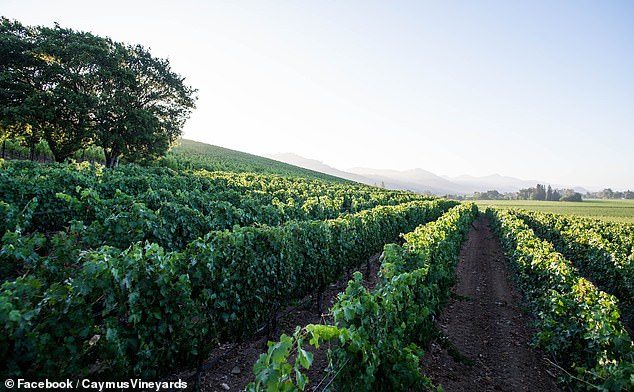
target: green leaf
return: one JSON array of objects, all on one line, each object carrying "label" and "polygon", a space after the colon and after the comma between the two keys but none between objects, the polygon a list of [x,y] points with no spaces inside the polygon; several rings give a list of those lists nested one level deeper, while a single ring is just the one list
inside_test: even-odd
[{"label": "green leaf", "polygon": [[303,374],[297,369],[296,368],[295,373],[297,385],[298,388],[303,391],[309,381],[308,377]]},{"label": "green leaf", "polygon": [[312,353],[301,348],[298,348],[298,354],[297,359],[302,367],[305,369],[307,369],[312,365],[314,358]]},{"label": "green leaf", "polygon": [[269,346],[269,355],[272,362],[276,363],[280,363],[286,360],[289,354],[292,347],[292,338],[287,335],[283,334],[280,338],[280,342],[274,343]]},{"label": "green leaf", "polygon": [[12,321],[16,322],[20,320],[21,319],[21,315],[20,311],[16,310],[12,310],[9,314],[9,320]]}]

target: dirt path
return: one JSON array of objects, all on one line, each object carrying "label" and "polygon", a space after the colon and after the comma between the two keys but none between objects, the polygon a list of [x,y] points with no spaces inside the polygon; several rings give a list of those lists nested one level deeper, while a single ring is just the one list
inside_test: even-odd
[{"label": "dirt path", "polygon": [[532,331],[527,327],[531,319],[519,309],[521,298],[510,281],[508,268],[498,240],[489,228],[486,218],[480,217],[475,223],[463,245],[457,270],[458,282],[453,289],[455,296],[446,306],[438,321],[441,331],[466,359],[457,362],[437,343],[432,344],[423,361],[423,372],[432,378],[435,384],[440,384],[446,392],[459,391],[560,391],[553,379],[557,372],[545,359],[543,353],[529,347]]}]

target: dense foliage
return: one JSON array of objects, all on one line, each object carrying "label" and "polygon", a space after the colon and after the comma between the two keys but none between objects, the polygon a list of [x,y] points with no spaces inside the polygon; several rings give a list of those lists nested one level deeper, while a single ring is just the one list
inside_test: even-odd
[{"label": "dense foliage", "polygon": [[582,277],[572,263],[555,250],[552,244],[537,237],[522,219],[507,211],[488,209],[487,212],[500,236],[505,252],[514,264],[518,274],[518,281],[538,322],[539,331],[536,337],[537,344],[556,358],[569,371],[568,381],[575,390],[587,390],[620,391],[629,389],[634,383],[634,350],[632,340],[621,324],[617,298],[597,289],[594,284]]},{"label": "dense foliage", "polygon": [[598,288],[616,297],[619,301],[619,307],[629,328],[634,330],[634,226],[599,221],[591,219],[540,213],[522,210],[513,212],[523,219],[535,232],[541,238],[553,243],[555,249],[569,259],[584,277],[596,284]]},{"label": "dense foliage", "polygon": [[33,236],[41,236],[68,229],[72,230],[77,245],[84,248],[108,245],[124,248],[138,241],[155,242],[168,249],[182,249],[190,242],[213,230],[230,229],[234,226],[263,225],[274,226],[294,220],[318,220],[329,219],[382,205],[393,205],[428,198],[406,192],[385,190],[354,184],[331,184],[323,181],[261,174],[196,171],[176,171],[164,168],[142,168],[128,165],[114,170],[103,170],[102,166],[84,163],[76,165],[40,165],[29,162],[4,162],[0,174],[0,218],[0,230],[15,230],[18,218],[22,220],[22,231]]},{"label": "dense foliage", "polygon": [[56,161],[61,162],[79,150],[93,144],[102,147],[107,167],[115,167],[122,154],[129,161],[151,158],[164,154],[172,143],[181,135],[183,125],[194,106],[194,90],[183,83],[183,78],[171,70],[168,60],[154,58],[147,49],[139,45],[127,45],[88,33],[60,27],[26,26],[2,17],[0,21],[0,46],[1,50],[0,73],[0,136],[21,138],[34,151],[35,144],[44,139]]},{"label": "dense foliage", "polygon": [[362,286],[362,275],[358,271],[332,309],[334,324],[299,326],[293,336],[282,335],[280,342],[270,342],[268,352],[261,355],[254,367],[255,379],[246,389],[256,391],[260,390],[283,391],[304,390],[309,382],[302,370],[311,367],[313,355],[308,349],[308,344],[317,347],[325,341],[336,343],[332,351],[328,385],[334,382],[338,391],[372,391],[419,390],[432,384],[420,373],[419,367],[423,352],[421,348],[436,337],[433,322],[455,279],[455,269],[461,244],[477,212],[474,204],[464,204],[452,208],[438,220],[419,227],[414,231],[405,235],[406,242],[401,246],[393,244],[384,246],[379,285],[372,293]]},{"label": "dense foliage", "polygon": [[7,360],[0,365],[0,373],[7,376],[66,376],[86,374],[92,377],[138,376],[153,377],[164,374],[184,363],[195,363],[219,342],[242,338],[268,322],[280,307],[324,287],[341,276],[346,269],[367,259],[384,245],[420,223],[435,219],[456,202],[432,200],[411,193],[390,191],[358,185],[260,174],[209,172],[202,170],[177,171],[158,167],[144,168],[128,165],[109,171],[98,165],[40,165],[30,162],[3,162],[0,174],[0,207],[2,238],[0,250],[0,270],[3,282],[0,292],[0,352]]}]

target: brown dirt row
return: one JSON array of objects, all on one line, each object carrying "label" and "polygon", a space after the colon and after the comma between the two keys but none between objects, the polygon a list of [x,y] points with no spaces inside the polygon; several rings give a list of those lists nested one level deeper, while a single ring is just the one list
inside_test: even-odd
[{"label": "brown dirt row", "polygon": [[454,295],[445,307],[437,322],[441,332],[464,358],[456,361],[438,342],[432,343],[422,362],[423,373],[429,376],[435,384],[442,386],[446,392],[459,391],[560,391],[555,381],[559,373],[548,361],[541,352],[530,347],[530,339],[534,331],[529,328],[531,319],[520,309],[521,297],[510,281],[508,267],[498,239],[490,229],[486,218],[480,217],[474,224],[462,248],[456,272],[458,279],[453,291]]}]

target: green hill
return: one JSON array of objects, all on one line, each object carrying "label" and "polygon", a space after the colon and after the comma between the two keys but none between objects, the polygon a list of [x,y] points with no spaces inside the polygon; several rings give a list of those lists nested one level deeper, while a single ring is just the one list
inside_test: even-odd
[{"label": "green hill", "polygon": [[351,183],[351,181],[311,170],[302,168],[285,163],[262,157],[234,150],[185,139],[181,139],[176,147],[171,150],[168,155],[160,160],[160,165],[167,166],[174,169],[203,169],[213,171],[268,173],[293,177],[315,178],[340,183]]}]

